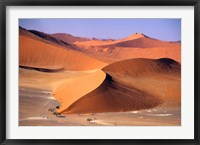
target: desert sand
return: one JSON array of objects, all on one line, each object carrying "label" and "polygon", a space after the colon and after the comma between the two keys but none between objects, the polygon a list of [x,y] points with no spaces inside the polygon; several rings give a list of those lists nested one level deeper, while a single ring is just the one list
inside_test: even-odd
[{"label": "desert sand", "polygon": [[[53,91],[53,96],[60,102],[61,106],[57,111],[58,112],[62,112],[72,104],[81,98],[85,95],[94,90],[99,86],[101,85],[104,80],[106,76],[106,75],[103,71],[99,70],[98,71],[91,73],[86,74],[79,77],[74,78],[61,85]],[[87,81],[87,85],[86,83]]]},{"label": "desert sand", "polygon": [[19,28],[19,48],[20,56],[19,63],[20,67],[19,72],[19,111],[19,125],[54,125],[58,126],[71,125],[89,125],[93,126],[100,125],[161,125],[181,125],[181,120],[181,47],[181,42],[167,42],[151,38],[141,33],[137,33],[122,39],[115,40],[107,39],[91,39],[79,37],[61,33],[51,34],[47,34],[38,31]]},{"label": "desert sand", "polygon": [[149,58],[153,59],[166,58],[170,58],[175,60],[179,62],[181,62],[181,54],[180,56],[181,51],[180,46],[181,46],[180,42],[169,42],[157,40],[149,37],[143,34],[139,34],[137,33],[122,39],[116,40],[110,40],[106,41],[100,40],[95,40],[87,41],[75,42],[76,45],[82,48],[83,52],[85,52],[89,54],[94,57],[94,56],[100,60],[105,62],[110,63],[127,59],[136,58]]},{"label": "desert sand", "polygon": [[81,113],[100,112],[115,112],[132,111],[136,110],[153,108],[153,107],[164,104],[168,106],[176,106],[180,105],[180,92],[181,94],[180,85],[180,64],[170,59],[160,59],[156,60],[148,59],[129,59],[131,60],[126,60],[109,65],[103,69],[107,74],[106,78],[100,87],[72,103],[63,113]]},{"label": "desert sand", "polygon": [[[105,66],[107,64],[89,57],[80,52],[74,50],[69,48],[69,49],[64,48],[60,46],[51,44],[50,41],[48,44],[45,39],[42,42],[42,38],[38,38],[36,39],[37,36],[32,37],[32,34],[28,34],[31,33],[27,31],[25,35],[23,31],[23,34],[20,33],[19,40],[19,49],[20,47],[19,53],[20,57],[19,61],[19,65],[24,66],[26,66],[38,68],[50,68],[48,69],[55,68],[62,68],[66,70],[87,70],[101,68]],[[21,33],[21,28],[20,31]]]},{"label": "desert sand", "polygon": [[[74,76],[74,74],[64,74],[60,72],[58,73],[53,73],[52,75],[46,72],[39,72],[35,70],[31,70],[21,69],[23,72],[20,78],[20,83],[19,96],[19,125],[22,126],[128,126],[136,125],[139,126],[160,126],[164,125],[169,126],[175,126],[180,125],[180,108],[176,107],[170,107],[172,108],[164,107],[157,107],[150,109],[146,109],[137,111],[119,112],[97,113],[87,113],[81,114],[77,113],[71,114],[63,114],[59,116],[54,115],[50,110],[56,109],[55,107],[60,105],[58,101],[52,96],[51,92],[52,88],[56,88],[61,84],[63,79]],[[55,80],[55,76],[58,78]],[[55,84],[51,82],[56,82]]]}]

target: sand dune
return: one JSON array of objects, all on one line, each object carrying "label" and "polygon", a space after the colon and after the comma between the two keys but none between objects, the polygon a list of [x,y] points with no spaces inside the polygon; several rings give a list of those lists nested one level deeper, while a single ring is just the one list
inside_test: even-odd
[{"label": "sand dune", "polygon": [[83,96],[97,88],[104,80],[106,75],[103,71],[99,70],[93,73],[89,73],[72,79],[66,83],[63,84],[53,91],[53,96],[60,102],[61,106],[61,108],[56,111],[61,112],[62,112],[67,108],[73,103],[75,102]]},{"label": "sand dune", "polygon": [[114,44],[125,41],[138,39],[141,38],[145,37],[143,36],[145,35],[137,33],[132,35],[131,35],[125,38],[115,40],[113,39],[90,39],[87,41],[79,41],[75,42],[76,45],[85,47],[86,48],[90,48],[92,45],[92,47],[99,46],[113,45]]},{"label": "sand dune", "polygon": [[[19,115],[21,125],[111,125],[180,125],[181,106],[181,42],[167,42],[151,38],[141,33],[136,33],[125,38],[115,40],[109,39],[90,39],[62,33],[48,34],[33,30],[27,30],[19,27],[19,75],[20,111]],[[56,113],[63,113],[61,115]]]},{"label": "sand dune", "polygon": [[123,82],[141,89],[147,91],[145,92],[149,92],[160,99],[163,100],[166,105],[180,105],[181,95],[181,65],[177,62],[171,59],[165,58],[155,60],[151,59],[144,59],[140,58],[142,59],[134,59],[126,60],[112,64],[108,66],[103,69],[104,71],[115,78],[115,77]]},{"label": "sand dune", "polygon": [[104,67],[106,64],[100,61],[93,58],[91,58],[80,52],[69,48],[70,49],[65,49],[64,47],[58,46],[29,32],[23,29],[20,29],[19,44],[19,49],[20,56],[19,65],[23,66],[27,66],[37,68],[46,68],[44,69],[51,68],[62,68],[66,70],[88,70],[100,68]]},{"label": "sand dune", "polygon": [[[181,62],[181,56],[180,58],[181,48],[181,43],[179,42],[171,42],[163,41],[152,38],[149,37],[141,33],[136,33],[125,38],[115,40],[107,39],[90,39],[81,37],[73,36],[69,34],[60,33],[50,34],[45,34],[45,33],[33,30],[29,30],[31,33],[36,35],[40,37],[40,38],[33,37],[36,39],[40,39],[42,41],[47,40],[44,42],[53,44],[53,45],[65,47],[66,49],[75,50],[95,59],[97,59],[106,63],[111,63],[127,59],[136,58],[148,58],[153,59],[166,58],[170,58],[175,60],[179,62]],[[23,34],[25,32],[19,32]],[[27,30],[22,29],[26,32]]]},{"label": "sand dune", "polygon": [[90,40],[91,39],[81,37],[73,36],[69,34],[63,33],[56,33],[54,34],[50,34],[51,36],[55,38],[63,41],[64,42],[68,43],[72,43],[86,41]]},{"label": "sand dune", "polygon": [[[104,112],[110,112],[131,111],[151,108],[163,104],[167,106],[180,106],[180,64],[173,60],[165,58],[156,60],[150,59],[134,59],[126,60],[112,64],[108,66],[103,69],[107,74],[105,79],[101,85],[96,89],[85,95],[72,100],[71,102],[67,100],[74,97],[73,93],[68,93],[70,94],[66,99],[67,105],[60,110],[58,110],[62,113],[81,113]],[[56,90],[57,98],[60,96],[66,95],[67,91],[66,92],[67,88],[66,84],[62,91]],[[84,80],[78,81],[84,84]],[[79,84],[76,88],[81,87]]]},{"label": "sand dune", "polygon": [[135,37],[134,38],[134,34],[133,36],[129,38],[129,37],[126,39],[124,39],[121,41],[111,45],[106,45],[103,47],[110,47],[108,46],[117,47],[125,47],[140,48],[144,48],[161,47],[169,47],[167,48],[175,47],[181,45],[177,42],[170,42],[162,41],[155,39],[145,36],[145,35],[140,37],[136,37],[137,35],[137,33]]},{"label": "sand dune", "polygon": [[169,78],[173,73],[173,76],[176,75],[180,76],[180,70],[181,68],[180,63],[168,58],[156,59],[149,59],[139,58],[137,59],[129,59],[122,61],[114,63],[103,68],[104,71],[108,73],[113,73],[118,75],[131,76],[138,76],[136,77],[142,76],[145,74],[152,74],[150,75],[162,74],[169,75]]},{"label": "sand dune", "polygon": [[24,66],[20,66],[18,67],[31,70],[35,70],[43,72],[59,72],[64,70],[64,68],[51,68],[53,67],[50,68],[46,67],[48,68],[42,67],[44,68],[36,67]]},{"label": "sand dune", "polygon": [[93,39],[94,40],[82,41],[79,42],[79,41],[73,43],[76,44],[78,46],[80,46],[86,49],[92,48],[98,46],[107,45],[116,43],[116,41],[114,40],[107,40]]},{"label": "sand dune", "polygon": [[80,42],[76,42],[75,44],[83,49],[84,52],[96,57],[97,58],[102,61],[110,63],[127,59],[136,58],[149,58],[153,59],[164,58],[170,58],[175,60],[181,63],[181,59],[180,55],[181,51],[181,46],[180,42],[170,42],[162,41],[145,36],[147,35],[137,33],[130,36],[129,37],[117,40],[111,40],[107,41],[99,40],[93,40]]},{"label": "sand dune", "polygon": [[158,59],[163,58],[170,58],[177,61],[181,63],[181,51],[180,47],[169,48],[167,47],[161,47],[143,48],[138,48],[122,47],[110,48],[112,47],[108,47],[104,48],[95,48],[87,50],[84,52],[90,56],[95,57],[95,58],[110,64],[115,62],[125,60],[127,59],[140,58]]},{"label": "sand dune", "polygon": [[[52,93],[62,106],[57,111],[61,113],[81,113],[104,112],[116,112],[131,111],[152,108],[159,105],[172,106],[180,106],[181,65],[177,62],[181,62],[180,53],[180,42],[167,42],[154,39],[144,35],[145,34],[135,34],[123,39],[115,40],[89,40],[79,37],[75,38],[70,35],[65,37],[61,34],[52,36],[47,34],[36,31],[31,31],[32,33],[24,29],[20,28],[20,34],[19,38],[20,44],[20,66],[24,68],[39,70],[39,71],[52,72],[63,70],[74,71],[92,71],[64,81],[60,86],[55,88]],[[68,37],[70,42],[80,46],[80,50],[76,50],[72,47],[73,45],[67,42]],[[55,37],[62,37],[66,40],[59,40],[62,38],[53,38]],[[109,62],[111,64],[107,66],[107,64],[101,61]],[[95,59],[94,57],[98,58],[99,60]],[[86,56],[91,55],[92,57]]]},{"label": "sand dune", "polygon": [[106,79],[100,87],[99,87],[95,90],[73,103],[65,110],[61,113],[88,113],[109,112],[119,112],[135,110],[151,108],[156,106],[162,103],[163,102],[152,95],[146,92],[136,88],[126,85],[124,85],[120,82],[116,82],[116,80],[112,80],[108,75]]},{"label": "sand dune", "polygon": [[[179,62],[181,62],[181,50],[179,46],[175,47],[155,47],[143,49],[139,48],[133,48],[135,49],[129,48],[120,48],[120,47],[115,50],[116,51],[115,56],[117,56],[118,60],[122,60],[134,58],[148,58],[153,59],[166,58],[170,58]],[[113,55],[112,53],[112,58],[114,58]]]},{"label": "sand dune", "polygon": [[87,47],[94,46],[111,47],[122,47],[143,48],[160,47],[169,47],[173,46],[180,45],[180,42],[171,42],[163,41],[149,37],[141,33],[135,33],[125,38],[114,40],[105,39],[105,40],[98,39],[94,40],[82,41],[75,42],[75,44],[85,46],[89,46]]},{"label": "sand dune", "polygon": [[27,30],[32,33],[33,33],[33,34],[38,36],[42,38],[55,44],[57,44],[63,46],[71,46],[69,47],[73,46],[69,43],[63,41],[55,38],[48,34],[34,30]]}]

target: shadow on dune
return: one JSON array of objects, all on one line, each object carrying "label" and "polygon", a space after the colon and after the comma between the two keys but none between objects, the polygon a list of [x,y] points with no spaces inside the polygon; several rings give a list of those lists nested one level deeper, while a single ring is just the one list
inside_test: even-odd
[{"label": "shadow on dune", "polygon": [[59,72],[64,70],[64,68],[43,68],[35,67],[25,66],[21,66],[21,65],[18,67],[26,69],[30,69],[39,71],[44,72]]},{"label": "shadow on dune", "polygon": [[110,65],[104,68],[103,71],[106,72],[106,77],[103,83],[96,89],[84,96],[79,99],[73,103],[61,113],[85,113],[108,112],[118,112],[129,111],[152,108],[165,102],[171,105],[180,104],[180,64],[175,61],[167,58],[157,59],[158,60],[150,59],[132,59],[118,62]]},{"label": "shadow on dune", "polygon": [[127,85],[120,81],[112,78],[111,76],[107,74],[106,78],[102,84],[95,90],[91,92],[85,96],[75,102],[68,108],[64,111],[61,113],[87,113],[108,112],[119,112],[136,110],[152,108],[162,103],[162,100],[158,99],[149,93],[131,86]]}]

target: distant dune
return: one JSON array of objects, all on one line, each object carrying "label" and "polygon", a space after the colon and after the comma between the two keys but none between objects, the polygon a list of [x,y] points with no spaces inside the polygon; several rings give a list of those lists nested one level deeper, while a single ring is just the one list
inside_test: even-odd
[{"label": "distant dune", "polygon": [[94,56],[100,60],[110,63],[127,59],[136,58],[149,58],[153,59],[166,58],[170,58],[175,60],[179,62],[181,62],[181,43],[179,42],[170,42],[162,41],[155,39],[149,37],[143,34],[136,33],[126,38],[115,40],[109,40],[105,41],[101,40],[94,40],[78,42],[74,43],[79,47],[84,48],[83,50],[84,52],[89,54],[92,56]]},{"label": "distant dune", "polygon": [[[180,76],[181,67],[179,63],[171,59],[164,58],[156,60],[152,59],[133,59],[117,62],[108,66],[103,69],[107,74],[105,79],[101,85],[94,90],[83,96],[79,96],[76,100],[69,102],[67,100],[68,107],[59,111],[62,113],[75,113],[110,112],[129,111],[152,108],[159,105],[172,106],[180,106],[181,87]],[[68,95],[68,99],[73,98],[73,93],[72,96]],[[55,91],[59,94],[59,89]]]},{"label": "distant dune", "polygon": [[[54,45],[63,47],[67,49],[71,49],[76,50],[94,59],[97,59],[103,62],[107,63],[111,63],[128,59],[137,58],[148,58],[153,59],[166,58],[170,58],[179,62],[181,62],[181,42],[179,41],[175,42],[171,42],[163,41],[152,38],[149,37],[141,33],[136,33],[129,36],[125,38],[115,40],[107,39],[90,39],[82,37],[79,37],[68,34],[62,33],[48,34],[34,30],[27,30],[20,28],[21,30],[20,31],[24,30],[25,31],[32,32],[30,33],[35,34],[34,38],[39,39],[35,37],[36,35],[40,38],[43,38],[39,40],[44,41],[45,39],[47,43],[50,43]],[[23,35],[24,31],[20,33]]]},{"label": "distant dune", "polygon": [[60,40],[55,38],[48,34],[34,30],[27,30],[32,33],[33,33],[33,34],[38,36],[42,38],[55,44],[57,44],[63,46],[69,46],[67,47],[71,46],[69,47],[73,46],[71,44]]},{"label": "distant dune", "polygon": [[24,29],[20,28],[19,33],[19,52],[20,54],[19,65],[22,66],[47,69],[62,68],[65,70],[87,70],[98,69],[104,67],[106,64],[100,61],[85,55],[79,51],[77,51],[70,47],[67,49],[58,45],[51,41],[48,41],[29,32]]},{"label": "distant dune", "polygon": [[91,39],[81,37],[73,36],[69,34],[63,33],[55,33],[50,35],[55,38],[63,41],[67,43],[72,43],[86,41],[87,41]]},{"label": "distant dune", "polygon": [[141,33],[135,33],[125,38],[114,40],[104,40],[98,39],[94,40],[82,41],[75,42],[75,44],[85,46],[94,46],[111,47],[122,47],[143,48],[160,47],[169,47],[167,46],[173,47],[178,45],[179,46],[180,46],[180,42],[173,42],[163,41],[149,37]]},{"label": "distant dune", "polygon": [[181,45],[177,42],[170,42],[162,41],[148,37],[144,35],[140,35],[140,37],[136,37],[139,35],[137,33],[135,37],[134,35],[131,37],[127,37],[129,38],[124,39],[121,41],[117,42],[114,44],[108,45],[104,45],[104,47],[125,47],[140,48],[144,48],[161,47],[168,47],[170,48],[179,46]]}]

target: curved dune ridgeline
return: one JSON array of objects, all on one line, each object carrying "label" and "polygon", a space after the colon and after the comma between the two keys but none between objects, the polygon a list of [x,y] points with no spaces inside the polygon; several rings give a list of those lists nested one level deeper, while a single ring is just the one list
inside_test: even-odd
[{"label": "curved dune ridgeline", "polygon": [[106,75],[102,70],[98,70],[98,71],[91,73],[86,74],[72,79],[61,85],[56,89],[53,91],[53,95],[61,104],[61,108],[56,111],[58,112],[62,112],[67,108],[73,103],[75,102],[83,96],[90,92],[94,90],[99,86],[100,86],[105,79]]},{"label": "curved dune ridgeline", "polygon": [[106,64],[98,60],[91,58],[88,56],[82,53],[69,48],[70,49],[66,49],[45,40],[25,30],[20,29],[19,44],[19,48],[20,48],[19,52],[20,54],[19,65],[22,66],[32,67],[37,68],[46,68],[44,69],[51,68],[63,68],[66,70],[89,70],[101,68],[105,66]]},{"label": "curved dune ridgeline", "polygon": [[75,102],[68,108],[61,113],[93,113],[110,112],[114,112],[131,111],[135,110],[151,108],[156,106],[162,103],[162,100],[158,99],[149,93],[131,86],[123,84],[113,79],[108,75],[107,74],[106,80],[102,83],[100,87],[88,94],[84,96]]},{"label": "curved dune ridgeline", "polygon": [[[172,106],[180,106],[181,84],[180,79],[181,75],[180,73],[181,67],[179,63],[171,59],[164,58],[162,59],[133,59],[121,61],[107,66],[102,70],[107,73],[106,77],[102,84],[94,90],[84,95],[70,101],[67,100],[73,97],[73,93],[68,94],[67,91],[62,91],[56,90],[57,94],[57,98],[60,96],[67,95],[66,101],[67,101],[67,105],[64,107],[62,104],[62,110],[58,110],[59,112],[64,113],[81,113],[110,112],[129,111],[152,108],[159,105]],[[80,82],[86,85],[88,84],[88,81],[84,83],[81,79]],[[81,89],[82,91],[81,85],[78,85],[77,90]],[[64,87],[67,89],[67,86]]]}]

